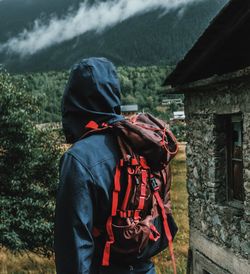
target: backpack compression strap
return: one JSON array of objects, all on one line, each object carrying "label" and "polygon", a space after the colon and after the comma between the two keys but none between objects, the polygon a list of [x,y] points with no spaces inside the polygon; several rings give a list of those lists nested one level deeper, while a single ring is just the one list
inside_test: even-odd
[{"label": "backpack compression strap", "polygon": [[115,242],[112,226],[113,217],[116,216],[117,212],[118,200],[120,189],[121,189],[120,184],[121,168],[119,163],[116,168],[116,171],[114,179],[114,188],[112,196],[112,203],[111,216],[109,216],[109,217],[106,224],[106,229],[108,236],[108,240],[107,240],[104,248],[103,255],[102,265],[105,266],[109,266],[110,255],[110,251],[111,245]]},{"label": "backpack compression strap", "polygon": [[162,199],[159,193],[159,186],[154,182],[154,178],[151,178],[151,184],[153,192],[154,197],[155,197],[158,204],[161,210],[161,214],[163,221],[163,225],[165,234],[168,240],[168,242],[169,250],[173,266],[174,274],[177,274],[176,264],[173,247],[172,235],[169,227],[168,223],[164,206]]},{"label": "backpack compression strap", "polygon": [[94,121],[89,121],[85,127],[85,131],[86,129],[85,133],[78,139],[82,139],[94,133],[101,132],[99,131],[104,131],[112,127],[106,123],[101,123],[103,124],[99,125]]},{"label": "backpack compression strap", "polygon": [[[108,238],[105,245],[103,253],[102,265],[105,266],[109,266],[110,256],[111,246],[115,241],[114,235],[112,227],[113,217],[116,216],[117,212],[118,201],[120,189],[121,189],[120,184],[121,168],[121,164],[119,163],[116,168],[116,170],[114,178],[114,187],[112,195],[112,203],[111,214],[108,218],[106,224],[106,230]],[[107,130],[108,129],[113,127],[107,124],[108,123],[103,123],[99,125],[94,121],[89,121],[85,127],[87,130],[84,134],[80,139],[82,139],[94,133]],[[94,235],[98,236],[100,235],[100,231],[99,230],[94,228],[93,232]]]}]

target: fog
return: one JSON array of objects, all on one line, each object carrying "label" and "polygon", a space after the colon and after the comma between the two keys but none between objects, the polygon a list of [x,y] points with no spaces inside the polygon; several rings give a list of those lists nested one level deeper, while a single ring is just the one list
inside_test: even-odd
[{"label": "fog", "polygon": [[127,19],[136,15],[159,9],[166,13],[172,10],[185,8],[186,6],[195,2],[201,2],[206,0],[111,0],[104,2],[100,2],[91,6],[88,5],[87,2],[82,2],[77,10],[68,13],[60,18],[56,17],[52,17],[46,24],[38,19],[33,22],[33,27],[30,29],[25,29],[16,36],[12,38],[0,45],[0,51],[5,52],[17,53],[22,56],[34,54],[41,50],[60,43],[70,40],[83,34],[89,31],[101,32],[107,28],[115,25]]}]

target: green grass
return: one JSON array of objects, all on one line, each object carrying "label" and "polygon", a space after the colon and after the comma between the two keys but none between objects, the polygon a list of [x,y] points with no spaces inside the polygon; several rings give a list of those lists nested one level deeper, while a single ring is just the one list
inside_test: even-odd
[{"label": "green grass", "polygon": [[[186,174],[185,157],[185,146],[180,145],[179,153],[172,163],[172,170],[173,178],[171,194],[173,214],[174,217],[179,229],[174,241],[174,247],[178,274],[182,274],[186,273],[188,247],[189,233],[188,227],[187,206]],[[26,254],[13,254],[6,250],[1,249],[0,252],[0,274],[55,274],[54,261],[55,260],[51,259],[42,258],[30,253]],[[169,274],[173,273],[172,265],[168,250],[166,250],[153,259],[155,263],[157,274]]]}]

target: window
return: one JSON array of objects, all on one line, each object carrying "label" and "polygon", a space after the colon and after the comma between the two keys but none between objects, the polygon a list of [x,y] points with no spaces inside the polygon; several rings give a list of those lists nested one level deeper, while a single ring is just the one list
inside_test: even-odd
[{"label": "window", "polygon": [[242,115],[232,115],[231,118],[231,123],[229,128],[228,153],[228,200],[237,200],[244,201],[243,173],[243,148]]},{"label": "window", "polygon": [[227,200],[230,201],[238,200],[239,201],[244,201],[244,196],[243,173],[243,120],[241,114],[235,114],[231,115],[217,115],[217,134],[224,136],[223,140],[223,144],[224,148],[225,155],[223,159],[226,165],[225,167],[226,171],[226,188]]}]

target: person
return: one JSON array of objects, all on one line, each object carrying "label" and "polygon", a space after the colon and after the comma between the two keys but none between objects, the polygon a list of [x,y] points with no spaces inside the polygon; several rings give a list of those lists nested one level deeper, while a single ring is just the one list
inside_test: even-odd
[{"label": "person", "polygon": [[114,273],[125,274],[129,273],[154,274],[155,270],[153,263],[148,260],[139,261],[132,265],[119,263],[113,260],[108,267],[101,266],[101,262],[105,241],[102,236],[98,237],[93,236],[94,227],[104,227],[111,210],[113,182],[116,166],[121,157],[116,137],[109,131],[101,131],[83,138],[81,137],[89,130],[88,125],[91,120],[100,125],[104,123],[111,124],[124,119],[120,112],[120,86],[115,67],[111,62],[104,58],[87,58],[73,66],[63,97],[62,106],[62,123],[67,142],[73,144],[63,156],[60,163],[60,180],[57,194],[55,228],[55,254],[57,274],[90,274]]}]

